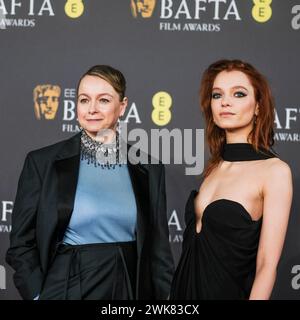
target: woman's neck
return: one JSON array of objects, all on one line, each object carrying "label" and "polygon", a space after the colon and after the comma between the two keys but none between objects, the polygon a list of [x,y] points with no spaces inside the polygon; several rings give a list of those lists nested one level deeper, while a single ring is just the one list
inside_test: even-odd
[{"label": "woman's neck", "polygon": [[100,143],[106,144],[110,144],[115,142],[116,138],[116,131],[111,129],[103,129],[98,132],[94,133],[95,132],[89,132],[85,130],[86,134],[91,138],[96,141]]},{"label": "woman's neck", "polygon": [[249,133],[251,132],[242,132],[230,131],[226,130],[226,143],[230,144],[233,143],[251,143],[251,141],[249,141]]}]

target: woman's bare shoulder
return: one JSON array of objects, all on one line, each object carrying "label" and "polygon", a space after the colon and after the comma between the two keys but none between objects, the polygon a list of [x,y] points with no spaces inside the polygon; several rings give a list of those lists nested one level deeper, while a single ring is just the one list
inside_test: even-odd
[{"label": "woman's bare shoulder", "polygon": [[284,161],[276,157],[277,158],[271,158],[264,161],[265,162],[264,165],[268,173],[272,173],[278,175],[287,175],[291,174],[291,170],[289,165]]},{"label": "woman's bare shoulder", "polygon": [[278,158],[270,158],[272,159],[265,160],[264,168],[265,184],[266,185],[270,187],[279,186],[283,186],[290,185],[292,182],[292,173],[289,165],[284,161]]}]

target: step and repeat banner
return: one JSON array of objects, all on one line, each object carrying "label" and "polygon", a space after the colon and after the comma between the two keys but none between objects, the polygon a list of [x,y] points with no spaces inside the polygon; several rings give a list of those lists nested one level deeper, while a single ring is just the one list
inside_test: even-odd
[{"label": "step and repeat banner", "polygon": [[[294,196],[286,240],[278,270],[278,275],[272,299],[300,299],[300,86],[300,0],[294,0],[79,0],[0,0],[0,111],[1,149],[0,166],[1,170],[0,191],[0,300],[21,299],[12,281],[13,271],[5,262],[11,228],[11,217],[18,180],[25,156],[30,151],[70,137],[79,131],[75,110],[75,92],[79,77],[90,67],[97,64],[107,64],[121,70],[127,79],[129,104],[124,119],[130,129],[142,128],[150,132],[154,129],[180,130],[182,142],[189,132],[196,145],[196,133],[205,127],[199,106],[199,85],[202,73],[209,64],[221,58],[240,59],[250,62],[268,78],[274,95],[276,104],[275,135],[275,149],[283,160],[289,164],[293,172]],[[176,264],[180,255],[184,226],[184,210],[187,197],[192,189],[198,189],[201,179],[199,175],[188,175],[186,170],[192,163],[173,164],[174,154],[166,168],[170,241]],[[205,148],[205,160],[210,156]]]}]

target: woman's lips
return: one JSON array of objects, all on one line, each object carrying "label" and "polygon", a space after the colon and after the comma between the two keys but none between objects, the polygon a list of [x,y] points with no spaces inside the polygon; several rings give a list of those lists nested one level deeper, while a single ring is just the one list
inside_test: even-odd
[{"label": "woman's lips", "polygon": [[219,114],[219,115],[223,117],[226,116],[230,116],[234,115],[234,113],[228,112],[223,112]]}]

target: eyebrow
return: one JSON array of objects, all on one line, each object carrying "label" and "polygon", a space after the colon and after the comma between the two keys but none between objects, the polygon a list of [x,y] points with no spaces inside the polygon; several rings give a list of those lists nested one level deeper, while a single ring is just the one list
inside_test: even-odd
[{"label": "eyebrow", "polygon": [[[102,94],[98,94],[97,97],[107,95],[111,97],[113,97],[111,94],[107,93],[100,93]],[[90,95],[86,93],[81,93],[77,96],[80,97],[82,95],[89,97],[90,97]]]},{"label": "eyebrow", "polygon": [[[248,93],[248,89],[243,86],[239,85],[237,86],[236,86],[229,88],[234,90],[235,89],[243,89],[247,91]],[[222,89],[218,87],[213,87],[212,91],[213,90],[221,90],[222,92]]]}]

